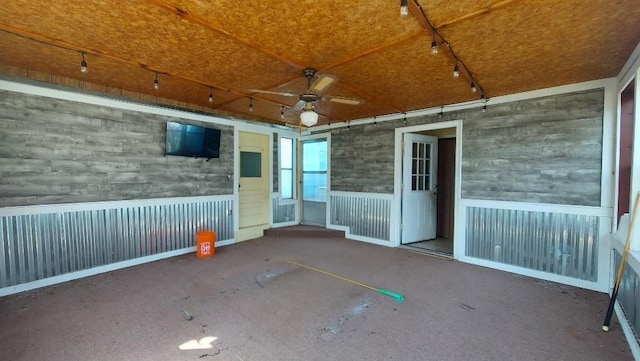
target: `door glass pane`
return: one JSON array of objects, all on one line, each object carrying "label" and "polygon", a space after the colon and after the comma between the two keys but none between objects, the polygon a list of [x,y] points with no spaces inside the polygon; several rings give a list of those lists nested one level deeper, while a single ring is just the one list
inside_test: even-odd
[{"label": "door glass pane", "polygon": [[289,199],[293,198],[293,181],[292,183],[293,175],[293,171],[290,169],[281,169],[280,177],[281,195],[282,199]]},{"label": "door glass pane", "polygon": [[307,141],[303,142],[303,151],[302,155],[303,159],[303,179],[302,196],[304,201],[326,202],[327,184],[327,141],[324,139],[316,141]]},{"label": "door glass pane", "polygon": [[307,201],[311,201],[326,202],[326,191],[327,185],[326,178],[326,173],[303,173],[303,200]]},{"label": "door glass pane", "polygon": [[249,152],[241,151],[240,156],[240,177],[261,177],[261,153],[253,152]]}]

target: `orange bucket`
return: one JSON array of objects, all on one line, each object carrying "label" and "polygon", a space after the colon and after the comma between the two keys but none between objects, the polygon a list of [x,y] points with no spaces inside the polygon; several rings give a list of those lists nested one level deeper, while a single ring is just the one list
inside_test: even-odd
[{"label": "orange bucket", "polygon": [[215,253],[215,242],[216,236],[215,232],[211,231],[201,231],[196,233],[196,254],[198,258],[207,258],[212,257]]}]

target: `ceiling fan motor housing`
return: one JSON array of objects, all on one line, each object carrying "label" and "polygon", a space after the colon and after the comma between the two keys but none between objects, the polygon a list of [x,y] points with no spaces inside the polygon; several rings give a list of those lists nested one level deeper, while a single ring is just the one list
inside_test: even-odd
[{"label": "ceiling fan motor housing", "polygon": [[303,75],[310,81],[316,73],[316,69],[310,68],[305,68],[303,71]]},{"label": "ceiling fan motor housing", "polygon": [[308,93],[307,93],[300,95],[300,99],[308,103],[314,103],[318,101],[319,99],[320,98],[316,95],[310,92]]}]

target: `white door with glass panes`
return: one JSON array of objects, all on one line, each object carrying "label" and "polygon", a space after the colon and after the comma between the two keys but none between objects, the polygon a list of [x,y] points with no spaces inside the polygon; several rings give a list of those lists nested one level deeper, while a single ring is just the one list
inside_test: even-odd
[{"label": "white door with glass panes", "polygon": [[405,244],[432,239],[436,238],[437,194],[437,137],[428,136],[419,134],[405,133],[403,145],[403,165],[402,210],[402,236],[401,243]]},{"label": "white door with glass panes", "polygon": [[326,209],[328,181],[327,168],[328,170],[328,143],[326,138],[302,140],[302,178],[301,182],[302,196],[302,224],[318,226],[326,226]]}]

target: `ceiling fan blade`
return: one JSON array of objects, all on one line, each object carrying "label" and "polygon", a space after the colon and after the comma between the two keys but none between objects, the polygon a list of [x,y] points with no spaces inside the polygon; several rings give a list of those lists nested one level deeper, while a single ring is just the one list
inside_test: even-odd
[{"label": "ceiling fan blade", "polygon": [[290,110],[297,111],[301,110],[305,107],[306,103],[304,100],[300,100],[290,108],[292,109]]},{"label": "ceiling fan blade", "polygon": [[365,102],[364,101],[363,99],[337,96],[323,96],[322,100],[334,102],[343,104],[354,105],[359,105]]},{"label": "ceiling fan blade", "polygon": [[253,89],[249,89],[248,92],[255,93],[261,93],[265,94],[278,95],[288,97],[297,97],[300,95],[296,94],[287,92],[278,92],[265,90]]},{"label": "ceiling fan blade", "polygon": [[323,74],[318,77],[311,85],[309,89],[309,91],[317,95],[320,94],[332,85],[337,79],[336,77],[331,75],[325,74]]}]

